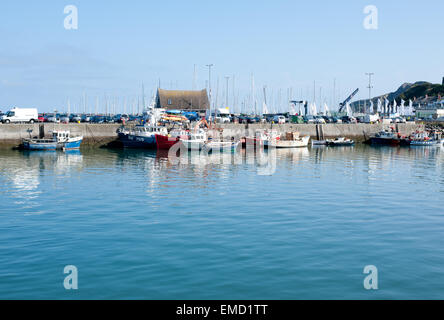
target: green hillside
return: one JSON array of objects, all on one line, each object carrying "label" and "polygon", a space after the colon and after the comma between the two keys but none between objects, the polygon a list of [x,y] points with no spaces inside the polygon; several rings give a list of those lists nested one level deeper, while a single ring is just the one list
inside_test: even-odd
[{"label": "green hillside", "polygon": [[434,97],[435,96],[440,95],[444,97],[444,86],[439,84],[434,84],[426,82],[419,82],[421,83],[416,83],[414,84],[409,88],[398,96],[396,99],[400,101],[402,99],[406,101],[410,99],[418,98],[423,97],[427,95],[430,97]]}]

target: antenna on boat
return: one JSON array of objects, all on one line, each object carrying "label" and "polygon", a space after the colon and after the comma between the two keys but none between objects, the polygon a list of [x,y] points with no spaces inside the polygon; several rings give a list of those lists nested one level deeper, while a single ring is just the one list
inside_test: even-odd
[{"label": "antenna on boat", "polygon": [[145,97],[144,88],[144,84],[142,81],[142,102],[143,110],[145,110]]}]

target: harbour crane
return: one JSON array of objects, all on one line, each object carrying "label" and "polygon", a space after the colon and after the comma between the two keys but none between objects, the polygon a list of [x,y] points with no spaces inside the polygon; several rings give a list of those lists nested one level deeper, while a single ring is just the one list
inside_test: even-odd
[{"label": "harbour crane", "polygon": [[354,92],[341,103],[340,102],[340,107],[338,112],[341,113],[346,105],[350,102],[355,95],[359,92],[359,88],[357,88]]}]

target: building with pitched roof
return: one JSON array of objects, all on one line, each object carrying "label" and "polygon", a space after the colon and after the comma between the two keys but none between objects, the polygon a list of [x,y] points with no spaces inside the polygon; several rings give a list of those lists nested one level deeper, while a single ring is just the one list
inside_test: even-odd
[{"label": "building with pitched roof", "polygon": [[184,110],[191,111],[204,112],[210,108],[209,98],[206,89],[198,91],[168,90],[160,89],[160,87],[157,91],[155,108],[163,108],[167,110]]}]

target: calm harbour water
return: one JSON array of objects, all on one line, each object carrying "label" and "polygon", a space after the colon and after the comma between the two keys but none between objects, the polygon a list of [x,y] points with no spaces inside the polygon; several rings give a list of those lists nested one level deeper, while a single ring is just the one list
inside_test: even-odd
[{"label": "calm harbour water", "polygon": [[[437,148],[401,148],[357,146],[353,148],[320,148],[277,151],[276,169],[272,175],[262,175],[254,158],[240,153],[235,163],[215,164],[173,164],[154,152],[92,149],[73,153],[0,151],[0,299],[417,299],[444,299],[444,150]],[[63,270],[66,265],[76,265],[79,273],[79,290],[65,291]],[[374,265],[378,268],[379,290],[369,291],[363,287],[365,265]]]}]

